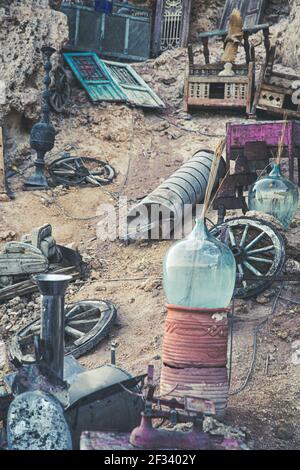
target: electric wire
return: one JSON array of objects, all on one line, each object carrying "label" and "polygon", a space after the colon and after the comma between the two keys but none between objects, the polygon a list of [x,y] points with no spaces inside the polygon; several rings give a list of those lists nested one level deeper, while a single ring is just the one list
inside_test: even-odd
[{"label": "electric wire", "polygon": [[[257,340],[258,334],[261,328],[269,321],[270,317],[274,314],[284,286],[284,283],[282,282],[278,292],[275,297],[273,304],[272,303],[271,313],[259,323],[254,329],[253,338],[252,353],[250,365],[245,379],[241,386],[235,391],[229,392],[229,396],[233,396],[238,394],[242,392],[247,386],[249,382],[253,372],[256,361],[257,351]],[[230,369],[229,375],[231,380],[232,362],[232,344],[231,346]],[[232,329],[232,333],[231,342],[233,339],[233,327]]]}]

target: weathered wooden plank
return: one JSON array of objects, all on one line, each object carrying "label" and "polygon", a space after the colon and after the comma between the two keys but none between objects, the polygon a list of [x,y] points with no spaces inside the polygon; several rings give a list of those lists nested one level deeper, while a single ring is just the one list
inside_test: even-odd
[{"label": "weathered wooden plank", "polygon": [[162,22],[163,6],[163,0],[156,0],[156,7],[154,24],[153,35],[152,50],[152,54],[155,56],[159,54],[160,53],[161,31]]},{"label": "weathered wooden plank", "polygon": [[189,32],[190,19],[191,11],[191,0],[185,0],[183,3],[182,21],[181,34],[181,47],[186,47],[188,42]]},{"label": "weathered wooden plank", "polygon": [[220,84],[224,83],[241,84],[248,84],[248,76],[241,76],[243,77],[237,76],[232,77],[216,76],[190,76],[189,78],[189,82],[192,83],[213,83]]}]

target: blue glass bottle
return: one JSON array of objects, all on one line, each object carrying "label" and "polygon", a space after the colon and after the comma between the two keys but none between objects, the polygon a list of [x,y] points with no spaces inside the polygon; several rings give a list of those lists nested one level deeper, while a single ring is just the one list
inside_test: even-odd
[{"label": "blue glass bottle", "polygon": [[269,175],[255,182],[253,186],[250,189],[248,197],[248,205],[250,210],[262,212],[273,216],[280,221],[287,230],[292,221],[298,208],[299,194],[298,186],[283,176],[282,177],[280,165],[276,163],[273,169]]},{"label": "blue glass bottle", "polygon": [[185,239],[178,242],[171,247],[165,256],[164,265],[164,288],[168,303],[173,305],[196,308],[206,308],[210,309],[227,308],[231,300],[234,291],[236,276],[236,264],[235,259],[230,249],[224,244],[217,240],[211,235],[206,226],[205,220],[202,218],[196,220],[196,224],[190,235]]}]

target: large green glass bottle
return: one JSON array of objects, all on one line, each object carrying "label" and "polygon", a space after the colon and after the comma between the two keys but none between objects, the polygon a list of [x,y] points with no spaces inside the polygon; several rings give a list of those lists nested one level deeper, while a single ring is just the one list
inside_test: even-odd
[{"label": "large green glass bottle", "polygon": [[249,209],[269,214],[278,219],[287,230],[292,221],[298,208],[299,193],[297,185],[286,178],[281,174],[280,164],[275,164],[273,169],[269,175],[255,182],[253,186],[250,188],[248,200]]},{"label": "large green glass bottle", "polygon": [[217,240],[211,235],[206,226],[205,220],[202,218],[196,220],[196,224],[190,235],[185,239],[178,242],[171,247],[167,253],[164,262],[164,288],[168,303],[173,305],[196,308],[206,308],[210,309],[227,308],[231,300],[234,291],[236,276],[236,263],[233,255],[230,249],[224,244]]}]

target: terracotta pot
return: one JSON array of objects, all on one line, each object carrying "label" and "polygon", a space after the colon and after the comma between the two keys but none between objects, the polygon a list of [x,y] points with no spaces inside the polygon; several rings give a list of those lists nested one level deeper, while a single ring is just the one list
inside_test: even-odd
[{"label": "terracotta pot", "polygon": [[168,312],[165,324],[165,330],[163,346],[163,363],[173,367],[181,368],[186,367],[225,367],[227,363],[228,320],[227,317],[228,309],[220,309],[216,310],[188,308],[171,305],[167,305]]}]

